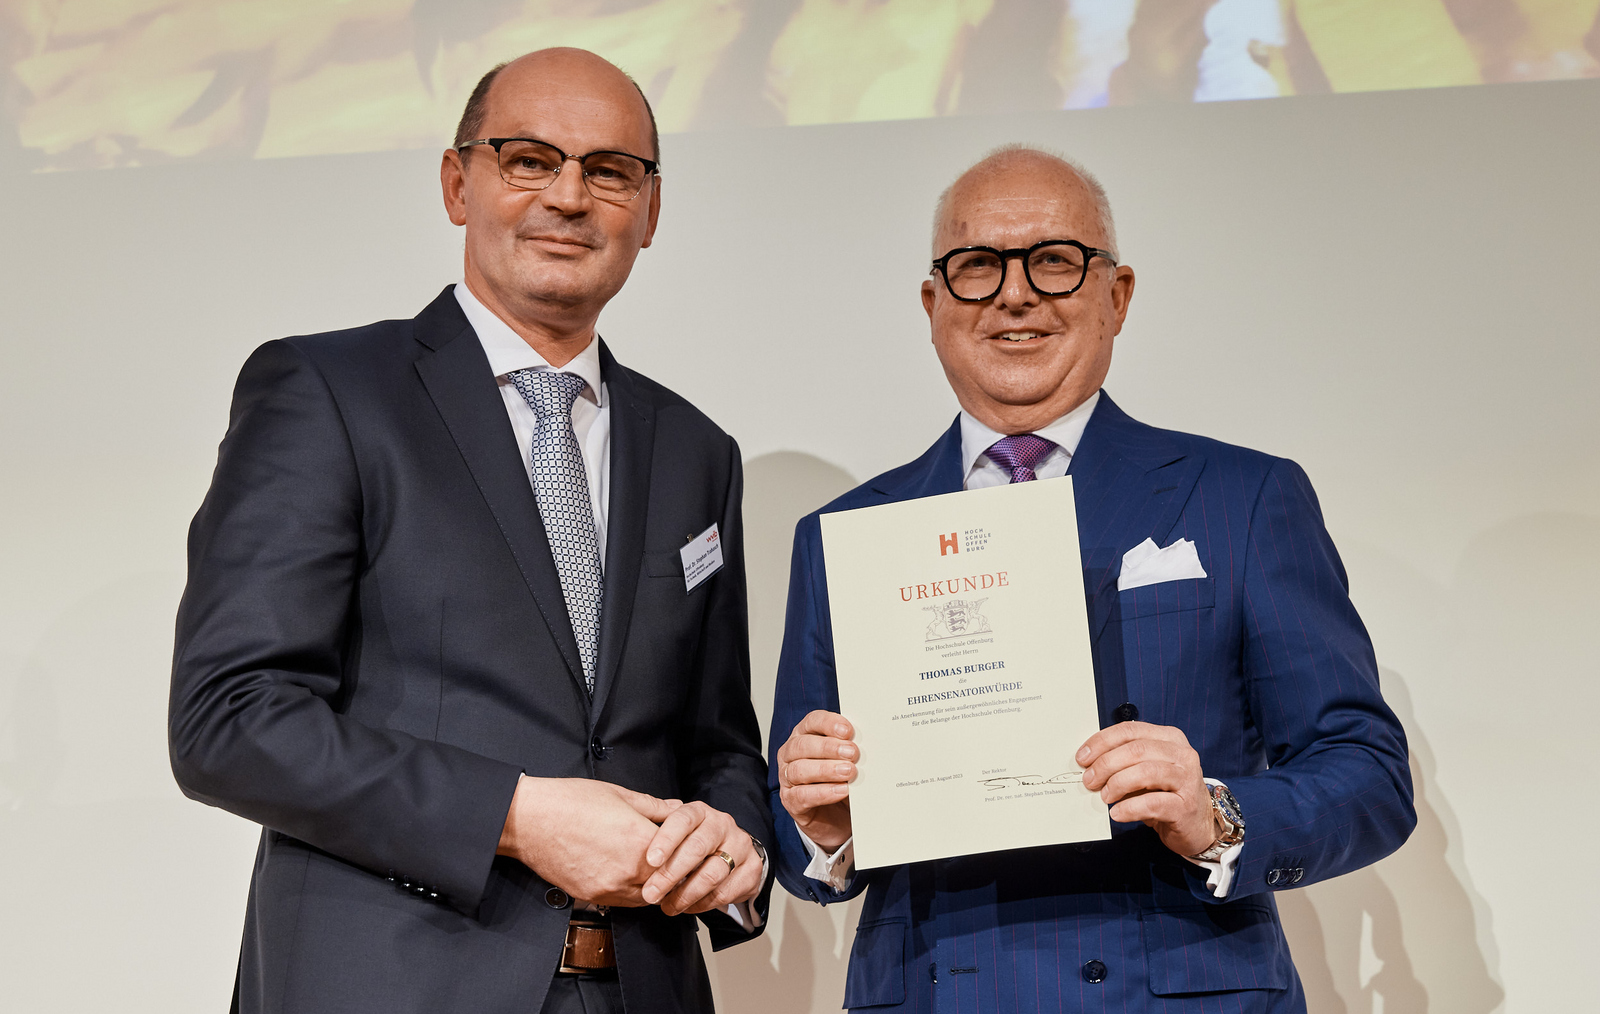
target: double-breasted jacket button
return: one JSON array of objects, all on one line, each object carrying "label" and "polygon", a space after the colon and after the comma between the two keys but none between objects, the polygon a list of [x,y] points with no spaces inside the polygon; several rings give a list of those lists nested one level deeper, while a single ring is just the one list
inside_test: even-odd
[{"label": "double-breasted jacket button", "polygon": [[1136,721],[1139,717],[1139,708],[1130,702],[1125,702],[1114,709],[1113,716],[1118,723]]},{"label": "double-breasted jacket button", "polygon": [[562,909],[568,906],[570,899],[566,892],[556,887],[550,887],[545,894],[545,900],[547,905],[554,909]]},{"label": "double-breasted jacket button", "polygon": [[1091,959],[1084,964],[1082,968],[1083,979],[1092,984],[1096,984],[1105,980],[1107,973],[1107,966],[1098,959]]}]

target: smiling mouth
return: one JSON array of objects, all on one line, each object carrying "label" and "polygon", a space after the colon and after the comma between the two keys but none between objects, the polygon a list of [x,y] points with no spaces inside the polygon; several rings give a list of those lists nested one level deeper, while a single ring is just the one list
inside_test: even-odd
[{"label": "smiling mouth", "polygon": [[528,240],[548,246],[570,250],[591,249],[591,244],[577,238],[565,236],[536,235],[524,237]]},{"label": "smiling mouth", "polygon": [[1044,337],[1044,332],[1024,330],[1004,332],[990,336],[990,340],[1018,343],[1026,342],[1033,339]]}]

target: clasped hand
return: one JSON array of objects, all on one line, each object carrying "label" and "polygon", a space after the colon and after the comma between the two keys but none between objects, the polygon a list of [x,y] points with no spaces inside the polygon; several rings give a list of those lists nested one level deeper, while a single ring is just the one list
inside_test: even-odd
[{"label": "clasped hand", "polygon": [[[739,829],[730,816],[703,803],[660,799],[603,781],[579,778],[535,778],[523,775],[516,788],[497,852],[518,860],[569,896],[605,906],[636,907],[658,904],[669,915],[716,910],[754,898],[762,887],[762,864],[749,835]],[[733,868],[718,853],[726,853],[733,861]]]},{"label": "clasped hand", "polygon": [[[1169,850],[1188,857],[1206,850],[1216,838],[1216,824],[1198,755],[1180,729],[1139,722],[1123,722],[1100,731],[1084,743],[1076,758],[1084,770],[1083,784],[1110,806],[1112,820],[1142,823],[1153,828]],[[840,714],[820,710],[811,712],[798,724],[777,754],[780,800],[801,831],[815,844],[831,853],[851,837],[849,790],[860,756],[851,724]]]}]

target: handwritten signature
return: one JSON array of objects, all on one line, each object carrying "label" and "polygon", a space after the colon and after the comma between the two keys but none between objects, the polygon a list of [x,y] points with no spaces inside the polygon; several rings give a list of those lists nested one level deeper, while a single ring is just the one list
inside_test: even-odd
[{"label": "handwritten signature", "polygon": [[1000,776],[979,780],[985,789],[991,791],[1014,788],[1042,785],[1076,783],[1081,781],[1082,776],[1081,772],[1065,772],[1048,778],[1038,775]]}]

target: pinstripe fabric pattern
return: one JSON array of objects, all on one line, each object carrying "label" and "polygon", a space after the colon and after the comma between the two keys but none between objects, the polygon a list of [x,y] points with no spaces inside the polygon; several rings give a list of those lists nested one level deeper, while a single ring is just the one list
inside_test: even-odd
[{"label": "pinstripe fabric pattern", "polygon": [[[776,871],[791,893],[827,904],[866,894],[843,1001],[852,1009],[985,1013],[1044,1011],[1288,1012],[1306,1009],[1272,899],[1275,890],[1334,877],[1373,862],[1397,848],[1415,823],[1403,732],[1380,696],[1371,643],[1348,598],[1346,579],[1304,472],[1291,462],[1199,437],[1153,429],[1130,419],[1103,394],[1072,463],[1101,722],[1124,700],[1136,704],[1144,721],[1180,727],[1200,753],[1205,772],[1229,783],[1250,827],[1228,901],[1221,904],[1206,891],[1202,871],[1171,853],[1142,825],[1115,825],[1111,842],[1023,851],[862,872],[842,894],[801,875],[808,858],[770,783],[777,826]],[[959,428],[955,425],[921,458],[870,481],[799,522],[771,738],[774,749],[808,710],[838,710],[818,514],[960,490]],[[1208,577],[1116,591],[1121,555],[1147,537],[1164,546],[1181,537],[1193,540]],[[1104,964],[1103,981],[1086,981],[1085,964]]]}]

